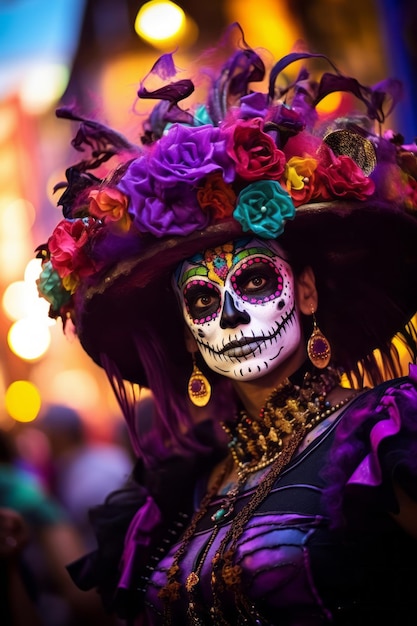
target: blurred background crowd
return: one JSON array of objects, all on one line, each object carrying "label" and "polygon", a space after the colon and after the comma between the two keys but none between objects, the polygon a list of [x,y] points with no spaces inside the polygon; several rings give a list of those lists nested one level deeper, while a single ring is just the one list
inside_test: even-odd
[{"label": "blurred background crowd", "polygon": [[[417,4],[412,0],[191,0],[174,2],[113,0],[0,0],[0,485],[0,545],[4,534],[6,549],[0,552],[1,565],[18,552],[24,556],[24,576],[41,612],[41,623],[47,626],[80,626],[94,615],[106,623],[94,598],[75,591],[63,566],[95,545],[87,521],[87,508],[102,501],[108,492],[121,486],[133,467],[134,458],[120,414],[103,372],[85,356],[76,339],[63,335],[61,324],[48,318],[47,304],[38,298],[35,281],[40,266],[33,253],[61,217],[52,188],[63,179],[66,166],[75,160],[70,143],[74,129],[54,116],[57,105],[76,102],[85,115],[94,116],[132,138],[138,138],[149,103],[135,102],[138,85],[160,54],[178,49],[175,59],[178,67],[188,67],[196,52],[213,46],[228,25],[238,20],[251,47],[265,47],[277,59],[302,41],[305,48],[328,55],[345,74],[355,76],[362,84],[374,84],[390,75],[404,80],[405,96],[387,123],[411,143],[417,134]],[[321,105],[330,112],[344,110],[346,95],[328,97]],[[0,576],[6,576],[7,568],[0,567]]]}]

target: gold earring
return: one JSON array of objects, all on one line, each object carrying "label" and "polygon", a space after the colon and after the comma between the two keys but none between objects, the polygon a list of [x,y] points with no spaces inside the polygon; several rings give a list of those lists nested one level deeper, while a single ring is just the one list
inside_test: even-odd
[{"label": "gold earring", "polygon": [[307,350],[309,358],[313,365],[320,369],[324,369],[329,364],[331,357],[331,350],[330,343],[320,330],[317,325],[314,309],[312,309],[313,323],[313,330],[307,345]]},{"label": "gold earring", "polygon": [[188,384],[188,394],[191,401],[195,406],[202,407],[207,405],[211,396],[211,386],[208,380],[199,369],[196,363],[195,354],[193,352],[193,369]]}]

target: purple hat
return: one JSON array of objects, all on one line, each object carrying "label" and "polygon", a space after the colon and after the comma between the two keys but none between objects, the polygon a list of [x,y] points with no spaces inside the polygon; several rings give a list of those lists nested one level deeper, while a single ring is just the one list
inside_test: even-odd
[{"label": "purple hat", "polygon": [[[40,294],[51,303],[50,315],[73,324],[84,348],[95,362],[125,379],[152,387],[159,368],[151,361],[170,363],[180,386],[185,386],[192,363],[184,347],[182,318],[169,282],[177,263],[199,251],[239,237],[280,238],[295,269],[310,264],[315,271],[319,295],[318,322],[330,341],[336,365],[354,371],[360,361],[365,370],[375,348],[392,363],[391,338],[403,332],[411,346],[409,321],[417,309],[417,146],[404,146],[403,138],[391,132],[377,132],[400,95],[400,84],[392,79],[369,88],[340,73],[324,56],[306,53],[290,53],[271,68],[266,93],[253,87],[267,75],[262,58],[243,41],[211,80],[205,102],[184,110],[179,103],[194,91],[192,80],[176,80],[172,55],[162,55],[140,86],[138,97],[159,99],[145,124],[139,146],[97,122],[79,117],[72,109],[61,108],[57,115],[81,122],[72,146],[81,151],[89,150],[91,155],[68,169],[65,190],[59,200],[64,215],[45,245],[38,247],[44,264],[38,283]],[[315,107],[326,95],[338,90],[353,95],[361,109],[339,119],[321,118]],[[318,57],[329,63],[331,70],[315,81],[304,66],[294,81],[281,84],[291,63]],[[151,92],[145,87],[149,78],[163,78],[167,84]],[[152,350],[140,350],[146,342]]]}]

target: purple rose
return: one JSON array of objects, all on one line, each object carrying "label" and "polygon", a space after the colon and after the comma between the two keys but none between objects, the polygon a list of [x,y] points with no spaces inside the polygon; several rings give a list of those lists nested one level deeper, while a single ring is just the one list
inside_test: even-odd
[{"label": "purple rose", "polygon": [[169,130],[167,134],[161,138],[151,155],[149,163],[149,170],[150,176],[158,180],[167,186],[173,186],[181,182],[194,185],[209,174],[216,171],[222,171],[225,182],[229,183],[234,180],[235,174],[233,162],[226,152],[225,139],[219,128],[208,125],[193,127],[175,124]]},{"label": "purple rose", "polygon": [[267,94],[259,92],[253,92],[242,97],[240,101],[241,105],[240,113],[240,117],[244,118],[244,119],[256,117],[260,117],[264,118],[266,116],[268,109],[268,99]]},{"label": "purple rose", "polygon": [[197,190],[189,185],[178,182],[174,187],[168,187],[161,182],[153,178],[149,172],[150,160],[146,157],[142,157],[133,161],[118,184],[118,188],[129,197],[128,212],[139,232],[152,234],[157,237],[180,235],[185,236],[196,230],[204,228],[208,224],[209,216],[202,211],[197,200]]}]

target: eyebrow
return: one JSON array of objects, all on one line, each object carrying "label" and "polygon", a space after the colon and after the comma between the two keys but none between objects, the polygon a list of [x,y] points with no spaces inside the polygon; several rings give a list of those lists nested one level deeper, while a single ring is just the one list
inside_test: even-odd
[{"label": "eyebrow", "polygon": [[180,278],[180,287],[182,287],[185,282],[190,278],[194,276],[203,276],[207,277],[208,273],[208,268],[201,264],[202,265],[197,265],[188,269]]},{"label": "eyebrow", "polygon": [[269,249],[264,247],[253,247],[246,249],[242,250],[234,255],[233,260],[233,264],[237,263],[243,259],[249,256],[260,254],[267,256],[271,258],[275,256],[280,256],[273,252]]}]

